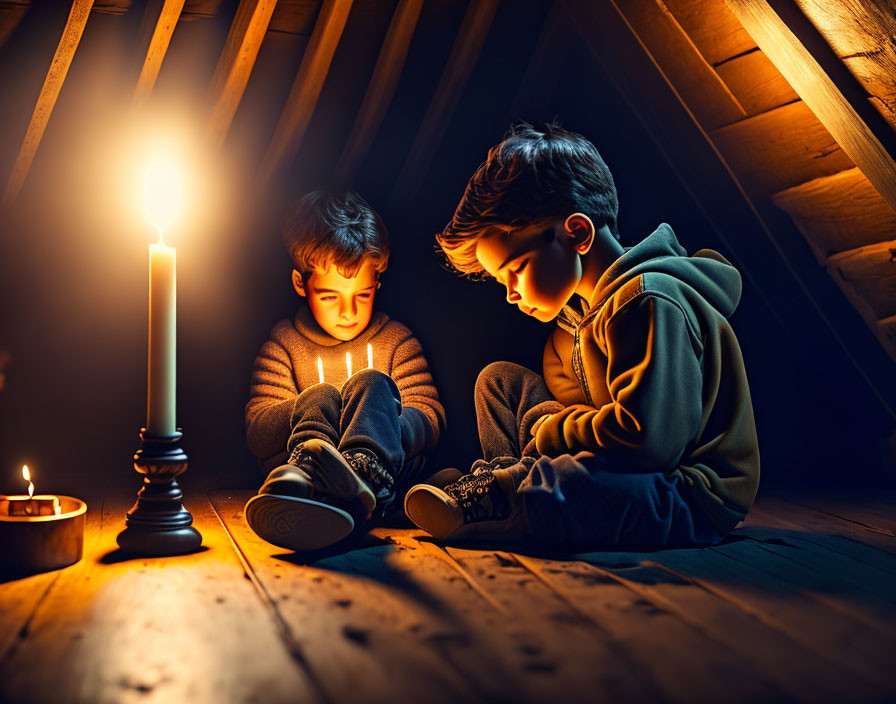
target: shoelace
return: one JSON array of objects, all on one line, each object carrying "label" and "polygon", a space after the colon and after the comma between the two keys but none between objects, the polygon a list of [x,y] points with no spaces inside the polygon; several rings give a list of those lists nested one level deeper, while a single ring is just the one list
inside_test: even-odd
[{"label": "shoelace", "polygon": [[[444,489],[460,506],[464,514],[465,523],[490,519],[503,519],[509,515],[509,506],[500,489],[497,485],[491,468],[481,467],[476,472],[464,476]],[[489,501],[485,502],[488,497]]]},{"label": "shoelace", "polygon": [[377,458],[362,451],[349,451],[343,454],[351,466],[374,491],[378,499],[391,495],[394,488],[394,479],[391,475],[382,465]]}]

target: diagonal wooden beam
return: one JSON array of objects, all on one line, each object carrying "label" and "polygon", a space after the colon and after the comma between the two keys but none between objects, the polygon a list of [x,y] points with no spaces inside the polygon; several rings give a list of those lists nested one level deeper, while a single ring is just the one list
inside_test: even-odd
[{"label": "diagonal wooden beam", "polygon": [[241,0],[212,80],[210,92],[211,115],[208,128],[209,140],[218,146],[224,141],[249,79],[273,12],[278,0]]},{"label": "diagonal wooden beam", "polygon": [[480,54],[498,5],[498,0],[471,0],[459,30],[441,78],[396,184],[392,201],[400,202],[411,196],[427,170],[452,116],[458,101]]},{"label": "diagonal wooden beam", "polygon": [[157,78],[175,28],[183,8],[185,0],[165,0],[155,26],[149,46],[138,81],[134,96],[135,102],[140,103],[147,99],[151,93]]},{"label": "diagonal wooden beam", "polygon": [[[800,39],[775,7],[787,9],[784,3],[771,3],[767,0],[726,0],[727,5],[747,30],[750,35],[845,152],[868,178],[890,207],[896,210],[896,160],[872,128],[872,123],[880,116],[868,109],[863,91],[857,102],[852,102],[810,49]],[[810,25],[803,16],[793,13],[792,22],[802,20],[805,25]],[[834,57],[830,67],[842,70],[839,60]],[[892,141],[892,134],[887,127],[880,132]]]},{"label": "diagonal wooden beam", "polygon": [[260,183],[268,183],[284,162],[296,155],[311,119],[328,73],[335,51],[340,39],[352,5],[352,0],[324,0],[311,38],[305,51],[295,80],[271,142],[260,169]]},{"label": "diagonal wooden beam", "polygon": [[421,12],[423,0],[400,0],[394,13],[368,87],[361,105],[349,138],[336,168],[336,182],[348,185],[368,152],[385,116],[394,94],[406,60],[410,43]]},{"label": "diagonal wooden beam", "polygon": [[74,0],[60,41],[58,45],[42,88],[27,131],[14,165],[0,205],[3,209],[16,198],[23,185],[41,140],[87,22],[94,0]]}]

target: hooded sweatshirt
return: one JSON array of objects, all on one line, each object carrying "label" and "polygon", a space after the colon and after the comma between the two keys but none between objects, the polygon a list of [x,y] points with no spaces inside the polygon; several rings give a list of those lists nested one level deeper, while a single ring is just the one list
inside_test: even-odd
[{"label": "hooded sweatshirt", "polygon": [[538,429],[535,442],[540,453],[550,456],[589,450],[606,470],[622,472],[662,472],[678,476],[694,504],[706,512],[719,532],[726,533],[744,518],[755,497],[759,478],[759,451],[749,389],[739,344],[728,320],[741,298],[741,275],[719,253],[704,249],[688,257],[669,226],[662,223],[655,232],[627,251],[604,272],[589,299],[565,307],[545,348],[544,375],[551,393],[567,407],[547,418]]},{"label": "hooded sweatshirt", "polygon": [[346,353],[351,355],[353,372],[368,367],[368,342],[372,349],[373,368],[383,372],[393,379],[401,395],[402,410],[400,416],[402,446],[408,460],[433,448],[445,426],[445,414],[420,344],[408,328],[382,313],[376,313],[362,333],[350,341],[341,341],[329,335],[319,326],[307,306],[302,306],[292,320],[284,319],[273,327],[270,338],[262,347],[254,362],[250,395],[245,411],[248,448],[259,458],[267,470],[285,460],[285,448],[292,429],[290,423],[297,396],[304,390],[320,381],[317,359],[321,359],[325,382],[340,388],[348,377]]}]

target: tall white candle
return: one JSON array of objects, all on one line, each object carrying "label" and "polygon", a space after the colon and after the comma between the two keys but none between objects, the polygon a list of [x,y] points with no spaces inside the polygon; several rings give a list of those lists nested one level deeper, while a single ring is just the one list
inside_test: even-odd
[{"label": "tall white candle", "polygon": [[352,362],[350,353],[346,352],[346,358],[347,378],[352,376]]},{"label": "tall white candle", "polygon": [[151,435],[172,435],[176,430],[176,250],[164,244],[160,238],[159,243],[149,245],[149,340],[148,363],[147,430]]}]

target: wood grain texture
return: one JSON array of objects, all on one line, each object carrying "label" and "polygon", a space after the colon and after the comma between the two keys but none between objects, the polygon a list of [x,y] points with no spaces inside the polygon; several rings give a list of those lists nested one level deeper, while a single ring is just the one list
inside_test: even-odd
[{"label": "wood grain texture", "polygon": [[858,296],[865,300],[870,307],[876,319],[881,319],[896,315],[896,239],[838,253],[828,258],[827,266],[830,273],[852,288]]},{"label": "wood grain texture", "polygon": [[[470,636],[455,624],[450,607],[445,610],[430,589],[417,581],[416,575],[404,558],[404,548],[368,536],[355,549],[331,555],[296,555],[264,542],[248,528],[241,511],[251,493],[213,492],[212,501],[292,640],[301,648],[329,702],[454,702],[475,699],[477,686],[491,693],[498,682],[490,683],[479,668],[470,663],[465,677],[460,677],[452,664],[470,645]],[[444,565],[416,559],[413,565],[448,573]],[[494,672],[501,673],[496,658],[486,657],[483,667],[495,666]],[[462,589],[463,598],[477,601],[475,591]]]},{"label": "wood grain texture", "polygon": [[231,543],[208,502],[202,499],[187,505],[203,538],[204,551],[180,557],[125,559],[116,551],[115,536],[124,526],[124,516],[131,502],[123,499],[105,502],[101,529],[91,531],[83,560],[62,573],[34,612],[27,635],[1,665],[0,700],[24,702],[66,701],[97,702],[191,701],[196,702],[263,700],[273,702],[322,701],[301,667],[283,641],[278,628],[243,571]]},{"label": "wood grain texture", "polygon": [[828,257],[836,253],[891,239],[896,236],[896,212],[882,199],[873,186],[859,169],[854,168],[832,175],[816,179],[775,194],[772,197],[774,204],[789,214],[810,245],[820,264],[824,266]]},{"label": "wood grain texture", "polygon": [[209,140],[218,146],[224,141],[253,69],[273,12],[278,0],[241,0],[239,5],[212,80],[210,91],[211,114],[208,126]]},{"label": "wood grain texture", "polygon": [[755,49],[756,43],[725,4],[724,0],[663,0],[665,5],[685,31],[709,64],[715,65]]},{"label": "wood grain texture", "polygon": [[805,103],[800,101],[786,105],[711,132],[713,141],[744,185],[746,191],[759,198],[767,198],[776,192],[822,176],[829,175],[853,167],[853,162],[843,151]]},{"label": "wood grain texture", "polygon": [[422,0],[400,0],[395,10],[372,75],[348,139],[337,165],[335,181],[342,184],[350,183],[367,154],[380,127],[396,90],[406,59],[411,40],[422,8]]},{"label": "wood grain texture", "polygon": [[865,174],[892,208],[896,209],[896,161],[816,59],[765,0],[726,0],[729,6],[757,43],[844,151]]},{"label": "wood grain texture", "polygon": [[441,77],[395,185],[392,198],[396,202],[404,201],[413,194],[425,175],[452,117],[463,90],[478,59],[498,6],[498,0],[477,0],[469,4]]},{"label": "wood grain texture", "polygon": [[0,209],[7,207],[16,199],[24,183],[33,161],[84,30],[93,4],[93,0],[74,0],[61,38],[54,55],[40,93],[25,136],[15,161],[0,204]]},{"label": "wood grain texture", "polygon": [[764,112],[799,99],[798,95],[762,51],[757,48],[749,53],[733,58],[715,67],[715,70],[728,87],[749,116]]},{"label": "wood grain texture", "polygon": [[889,124],[896,130],[896,4],[891,0],[839,0],[835,3],[822,0],[796,0],[797,4],[840,57],[850,71],[874,100],[872,102]]},{"label": "wood grain texture", "polygon": [[661,0],[627,0],[616,4],[636,34],[704,129],[711,130],[741,119],[747,114],[731,91],[709,64]]},{"label": "wood grain texture", "polygon": [[157,79],[163,61],[184,5],[184,0],[165,0],[157,18],[134,94],[134,100],[138,103],[145,101],[150,95]]},{"label": "wood grain texture", "polygon": [[[518,556],[520,561],[587,611],[598,609],[593,596],[596,585],[611,584],[621,599],[639,599],[651,607],[654,614],[663,614],[661,619],[654,619],[654,626],[671,640],[678,633],[684,633],[684,640],[658,644],[658,648],[675,649],[674,642],[682,647],[671,657],[673,661],[695,651],[686,645],[703,639],[702,653],[716,653],[716,657],[735,660],[754,675],[754,688],[787,693],[797,701],[815,701],[826,698],[835,692],[847,697],[850,686],[839,672],[826,670],[824,662],[779,631],[761,623],[736,605],[709,591],[693,580],[650,560],[646,554],[638,563],[616,568],[589,563],[560,561]],[[693,678],[686,675],[686,663],[679,673],[685,682],[675,688],[693,689],[692,701],[703,697],[701,677]],[[723,664],[719,669],[735,680],[740,678]],[[660,627],[662,621],[676,623],[672,628]],[[670,658],[666,653],[657,653],[656,657]],[[745,692],[737,696],[750,696]]]},{"label": "wood grain texture", "polygon": [[352,6],[352,0],[324,0],[311,38],[303,56],[298,72],[260,169],[260,179],[262,183],[268,182],[283,165],[297,154],[315,109]]}]

